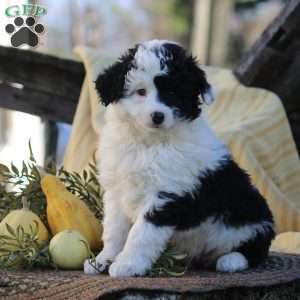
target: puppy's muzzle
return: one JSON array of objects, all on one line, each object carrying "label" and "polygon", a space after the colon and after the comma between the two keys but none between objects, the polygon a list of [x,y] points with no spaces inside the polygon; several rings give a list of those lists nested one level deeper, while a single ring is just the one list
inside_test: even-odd
[{"label": "puppy's muzzle", "polygon": [[160,112],[153,112],[151,115],[152,120],[153,124],[157,126],[161,125],[164,121],[165,117],[164,113]]}]

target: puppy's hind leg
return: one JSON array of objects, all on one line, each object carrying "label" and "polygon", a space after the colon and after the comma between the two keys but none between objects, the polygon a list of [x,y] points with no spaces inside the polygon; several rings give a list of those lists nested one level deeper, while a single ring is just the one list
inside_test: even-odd
[{"label": "puppy's hind leg", "polygon": [[248,268],[248,261],[244,255],[238,252],[231,252],[229,253],[224,255],[218,258],[216,264],[216,269],[217,271],[226,272],[233,272],[240,271],[244,270]]}]

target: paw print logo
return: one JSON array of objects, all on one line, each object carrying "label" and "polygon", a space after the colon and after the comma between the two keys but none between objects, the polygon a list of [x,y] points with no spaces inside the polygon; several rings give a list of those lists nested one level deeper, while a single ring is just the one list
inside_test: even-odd
[{"label": "paw print logo", "polygon": [[44,32],[44,26],[41,24],[35,24],[36,22],[34,18],[30,17],[26,18],[26,22],[25,20],[26,26],[24,23],[24,19],[21,17],[16,17],[14,20],[14,24],[15,25],[11,24],[6,25],[5,30],[7,33],[12,34],[11,38],[11,42],[12,46],[17,47],[18,47],[24,44],[33,47],[37,46],[39,41],[39,37],[38,36]]}]

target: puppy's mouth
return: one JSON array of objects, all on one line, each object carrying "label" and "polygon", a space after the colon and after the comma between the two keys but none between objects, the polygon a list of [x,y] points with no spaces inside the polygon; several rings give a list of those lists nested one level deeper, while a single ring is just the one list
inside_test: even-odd
[{"label": "puppy's mouth", "polygon": [[169,125],[165,122],[164,122],[160,124],[155,124],[152,122],[151,121],[147,122],[143,122],[139,120],[135,120],[135,122],[136,126],[143,130],[155,133],[156,132],[161,131],[165,131],[169,129],[174,126],[167,126]]},{"label": "puppy's mouth", "polygon": [[160,125],[152,124],[151,123],[150,128],[157,129],[159,129],[164,128],[163,124]]},{"label": "puppy's mouth", "polygon": [[167,128],[163,125],[165,124],[159,124],[159,125],[151,123],[143,124],[139,122],[139,125],[144,129],[150,131],[155,132],[159,130],[163,130]]}]

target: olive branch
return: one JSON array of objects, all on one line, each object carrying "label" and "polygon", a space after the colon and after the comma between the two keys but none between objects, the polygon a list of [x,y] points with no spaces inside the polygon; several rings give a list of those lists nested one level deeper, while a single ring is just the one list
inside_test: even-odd
[{"label": "olive branch", "polygon": [[38,222],[34,221],[34,226],[30,225],[29,232],[25,232],[24,228],[20,225],[14,230],[9,224],[5,224],[8,234],[0,235],[0,268],[13,269],[30,269],[34,267],[51,268],[55,267],[51,261],[48,249],[48,244],[46,241],[41,243],[38,239]]}]

